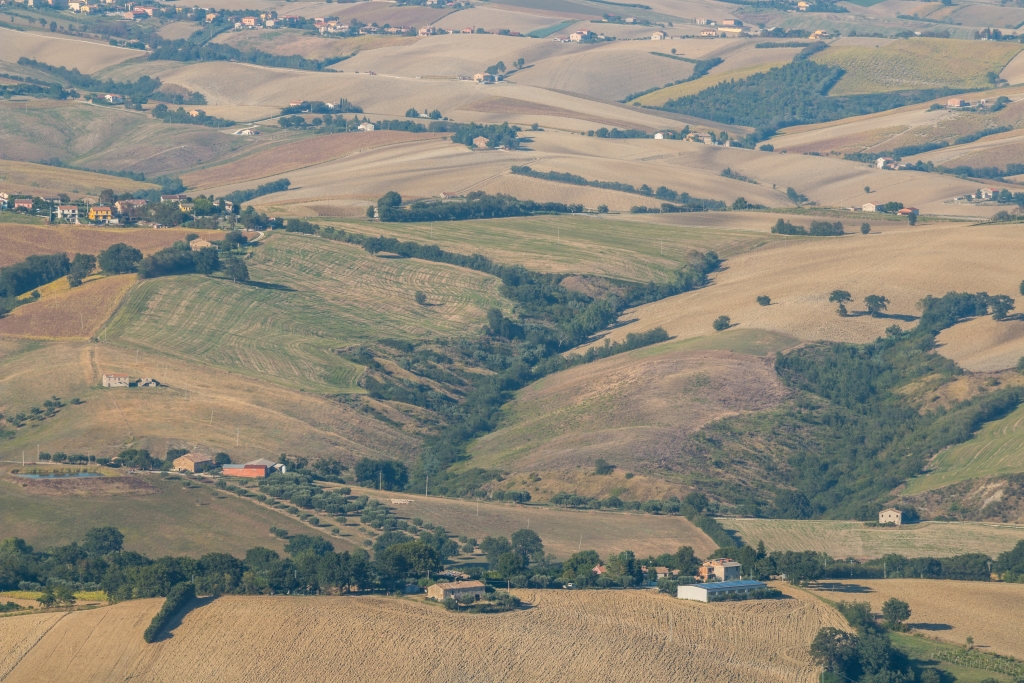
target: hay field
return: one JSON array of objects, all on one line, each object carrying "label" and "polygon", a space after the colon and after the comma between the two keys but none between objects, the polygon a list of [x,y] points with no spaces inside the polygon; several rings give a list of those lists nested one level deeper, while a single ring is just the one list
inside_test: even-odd
[{"label": "hay field", "polygon": [[922,160],[948,166],[966,165],[971,166],[997,166],[1004,169],[1008,163],[1018,163],[1024,154],[1024,132],[1017,130],[987,137],[969,144],[959,145],[914,157],[912,161]]},{"label": "hay field", "polygon": [[673,468],[702,469],[703,461],[690,463],[684,446],[689,436],[710,422],[730,416],[774,408],[788,395],[766,359],[723,351],[690,351],[685,345],[673,350],[657,346],[615,356],[549,376],[522,390],[504,412],[502,428],[473,441],[471,466],[522,472],[556,469],[591,468],[598,457],[629,471],[654,471],[672,460]]},{"label": "hay field", "polygon": [[[597,127],[585,125],[590,117],[631,122],[632,126],[656,129],[681,127],[677,120],[666,118],[648,110],[608,103],[604,103],[508,82],[487,86],[467,81],[421,78],[422,69],[409,69],[418,74],[405,76],[391,75],[381,69],[378,76],[365,73],[363,69],[378,70],[369,66],[357,69],[355,65],[346,66],[345,73],[296,71],[235,63],[219,63],[215,71],[202,65],[161,62],[146,62],[143,67],[128,67],[111,71],[111,75],[118,78],[136,78],[143,73],[157,75],[164,81],[204,93],[211,106],[283,106],[295,99],[335,100],[344,97],[359,105],[371,115],[402,116],[409,107],[437,109],[457,120],[482,120],[478,117],[459,116],[460,109],[477,98],[499,93],[503,96],[533,104],[560,107],[577,113],[583,122],[572,122],[575,130]],[[467,40],[463,56],[467,70],[463,75],[470,76],[497,59],[521,56],[528,47],[560,44],[496,36],[439,36],[453,39],[502,38],[511,41],[511,54],[502,54],[501,45],[491,42],[479,45]],[[517,118],[506,115],[492,118],[516,122]],[[374,50],[352,58],[356,60],[381,51]],[[457,53],[460,47],[458,39],[451,44]],[[413,44],[411,49],[428,42],[423,40]],[[533,122],[532,118],[525,121],[526,126]]]},{"label": "hay field", "polygon": [[[716,549],[715,543],[683,517],[634,513],[556,509],[539,506],[505,504],[433,497],[404,492],[393,495],[412,501],[407,504],[391,505],[395,514],[406,519],[417,517],[442,526],[450,533],[482,539],[489,535],[510,535],[522,527],[537,531],[544,543],[545,551],[563,559],[575,553],[580,548],[597,550],[602,557],[631,549],[640,557],[674,552],[682,545],[690,545],[698,556],[705,557]],[[354,493],[378,498],[388,506],[391,494],[353,486]]]},{"label": "hay field", "polygon": [[[211,552],[226,552],[242,558],[250,547],[261,546],[282,552],[285,542],[269,532],[271,526],[288,529],[290,533],[316,534],[312,528],[289,516],[232,495],[214,494],[211,487],[184,489],[180,480],[165,480],[153,474],[125,477],[138,480],[135,488],[109,493],[98,487],[85,485],[89,480],[74,483],[80,485],[75,492],[55,493],[39,492],[8,476],[0,478],[0,518],[5,538],[15,536],[25,539],[32,546],[42,548],[80,541],[88,529],[98,526],[117,526],[125,535],[125,549],[156,557],[179,555],[198,557]],[[330,537],[340,550],[347,545],[344,539]]]},{"label": "hay field", "polygon": [[[243,462],[259,458],[275,459],[283,452],[311,458],[330,457],[350,464],[361,457],[385,457],[411,462],[418,456],[418,440],[340,401],[308,392],[291,391],[271,382],[214,368],[195,357],[183,362],[168,356],[101,343],[51,342],[0,338],[0,380],[5,390],[0,396],[0,411],[15,413],[37,406],[54,394],[66,400],[76,396],[85,403],[64,409],[56,416],[17,432],[14,438],[0,442],[0,459],[21,461],[22,452],[46,451],[114,456],[129,444],[159,454],[183,445],[212,453],[224,451]],[[114,391],[100,388],[102,373],[117,372],[157,378],[161,388]]]},{"label": "hay field", "polygon": [[[550,591],[516,591],[532,608],[499,616],[454,614],[416,599],[373,597],[224,597],[202,603],[184,616],[169,637],[154,645],[144,645],[140,635],[159,606],[160,600],[135,601],[68,615],[29,653],[6,679],[10,683],[47,680],[63,671],[74,670],[81,682],[109,680],[113,673],[141,681],[249,681],[281,682],[410,680],[427,681],[541,680],[668,681],[705,679],[733,683],[749,681],[811,683],[819,674],[807,655],[808,644],[821,626],[844,627],[839,613],[808,594],[786,590],[792,599],[706,606],[645,591]],[[260,657],[238,656],[259,642]]]},{"label": "hay field", "polygon": [[1024,472],[1024,460],[1021,456],[1024,445],[1024,409],[1019,408],[1002,419],[987,423],[969,441],[943,450],[936,454],[929,463],[927,473],[910,480],[903,494],[912,495],[939,488],[971,479]]},{"label": "hay field", "polygon": [[136,275],[128,274],[89,280],[80,287],[44,295],[36,302],[19,306],[7,316],[0,318],[0,335],[49,340],[64,339],[90,339],[108,319],[136,279]]},{"label": "hay field", "polygon": [[581,49],[571,54],[548,58],[531,68],[515,74],[510,78],[517,83],[550,89],[573,92],[604,100],[619,100],[632,93],[690,77],[694,64],[651,54],[651,43],[644,41],[618,41],[592,49]]},{"label": "hay field", "polygon": [[[625,220],[619,217],[601,218],[578,216],[544,216],[474,221],[442,222],[430,224],[372,223],[373,232],[439,246],[462,253],[480,253],[502,263],[517,263],[545,272],[594,274],[631,280],[667,282],[692,250],[715,250],[724,255],[741,253],[777,238],[738,227],[712,226],[702,222],[712,216],[695,217],[696,225]],[[371,229],[366,223],[329,222],[361,233]]]},{"label": "hay field", "polygon": [[[614,330],[607,336],[620,341],[626,334],[663,326],[671,335],[683,338],[712,335],[711,323],[718,315],[728,315],[736,325],[778,332],[806,340],[865,342],[877,338],[889,325],[912,326],[918,300],[929,294],[941,295],[949,291],[1015,292],[1020,280],[1020,271],[1001,256],[1018,248],[1021,238],[1017,227],[943,224],[921,228],[889,227],[874,221],[873,228],[881,233],[831,239],[799,238],[769,245],[726,261],[727,270],[716,275],[714,284],[707,289],[683,294],[625,312],[622,318],[636,321]],[[891,299],[888,314],[911,316],[911,321],[857,315],[841,319],[827,300],[831,290],[839,288],[852,292],[855,304],[851,312],[863,311],[861,299],[874,292]],[[767,293],[774,303],[766,308],[756,304],[755,296]],[[987,343],[997,346],[1000,337],[994,335]]]},{"label": "hay field", "polygon": [[194,22],[180,21],[182,22],[172,22],[161,27],[157,32],[161,37],[167,40],[187,39],[194,33],[202,29]]},{"label": "hay field", "polygon": [[1024,82],[1024,54],[1018,53],[1004,68],[999,74],[1000,78],[1007,80],[1010,85],[1018,85]]},{"label": "hay field", "polygon": [[939,581],[923,579],[889,579],[885,580],[857,580],[843,583],[870,589],[867,593],[856,592],[851,596],[854,600],[870,602],[874,611],[880,611],[881,605],[891,597],[896,597],[909,603],[912,613],[908,625],[916,631],[946,643],[962,646],[968,636],[973,636],[976,648],[981,651],[1019,658],[1024,657],[1024,640],[1019,636],[1024,630],[1024,613],[1019,609],[1024,599],[1024,584],[1014,584],[959,581]]},{"label": "hay field", "polygon": [[[310,59],[322,59],[345,56],[364,50],[411,43],[417,41],[419,37],[381,36],[363,36],[341,39],[335,39],[312,35],[297,29],[276,29],[272,31],[233,31],[219,34],[212,42],[230,45],[244,51],[249,50],[259,50],[273,54],[288,56],[298,54]],[[431,18],[426,21],[418,21],[417,25],[428,22],[441,14],[435,10],[428,9]],[[338,16],[338,9],[331,9],[326,12],[331,16]],[[347,70],[346,64],[342,63],[335,68]],[[292,6],[288,6],[288,13],[293,15]],[[366,3],[360,3],[360,8],[366,8]],[[367,23],[371,20],[361,19]]]},{"label": "hay field", "polygon": [[53,626],[63,618],[66,614],[53,612],[42,614],[31,614],[21,615],[17,618],[0,618],[0,676],[5,678],[21,660]]},{"label": "hay field", "polygon": [[399,144],[434,137],[396,131],[371,131],[360,133],[314,136],[259,149],[251,154],[186,174],[181,179],[190,187],[203,188],[255,180],[278,174],[327,162],[369,148]]},{"label": "hay field", "polygon": [[[550,41],[536,41],[508,36],[457,33],[425,37],[410,43],[400,43],[364,51],[334,68],[346,71],[374,71],[380,74],[410,77],[433,77],[456,78],[460,76],[470,77],[501,59],[510,69],[513,62],[521,57],[529,64],[534,64],[556,55],[572,54],[581,48]],[[457,12],[446,17],[438,23],[459,31],[470,19],[464,18],[465,12]],[[468,12],[486,11],[497,12],[493,7],[485,10],[473,9]]]},{"label": "hay field", "polygon": [[959,554],[979,552],[994,556],[1011,548],[1024,537],[1024,527],[1017,526],[976,523],[952,523],[926,522],[894,528],[866,527],[862,522],[830,520],[784,520],[741,518],[719,518],[719,522],[726,528],[737,533],[746,545],[755,545],[761,540],[769,550],[813,551],[826,553],[836,558],[870,559],[893,553],[911,557],[946,557]]},{"label": "hay field", "polygon": [[173,228],[162,229],[124,228],[38,224],[0,223],[0,240],[5,248],[0,251],[0,268],[23,260],[30,255],[64,252],[72,256],[76,253],[97,254],[111,245],[122,242],[139,249],[146,255],[170,246],[190,232],[195,232],[208,239],[221,237],[222,233],[215,231],[195,231]]},{"label": "hay field", "polygon": [[532,31],[552,25],[553,18],[542,10],[530,10],[498,6],[475,6],[446,16],[435,21],[434,25],[449,27],[454,27],[458,21],[469,27],[483,27],[488,30],[506,29],[526,34]]},{"label": "hay field", "polygon": [[1024,354],[1024,321],[1018,319],[1009,321],[996,321],[987,316],[960,323],[942,332],[937,339],[939,346],[938,353],[957,362],[962,368],[975,372],[991,372],[1013,367]]},{"label": "hay field", "polygon": [[138,58],[145,55],[137,50],[111,46],[102,42],[71,37],[46,34],[39,32],[15,31],[0,27],[0,62],[16,63],[20,57],[27,57],[53,65],[71,68],[78,68],[81,72],[89,74],[134,58]]},{"label": "hay field", "polygon": [[[364,370],[334,353],[335,349],[382,338],[427,339],[470,332],[484,323],[487,309],[508,307],[498,293],[500,282],[495,278],[459,268],[410,260],[374,257],[355,246],[314,238],[286,234],[272,236],[255,254],[248,267],[254,283],[244,284],[195,275],[142,281],[134,288],[102,334],[104,338],[126,346],[169,355],[182,360],[199,359],[205,364],[280,383],[286,387],[330,393],[359,391],[356,382]],[[423,290],[431,305],[421,307],[412,299],[414,291]]]},{"label": "hay field", "polygon": [[949,87],[971,89],[980,89],[989,86],[985,73],[992,71],[999,73],[1022,48],[1018,45],[997,42],[918,38],[918,39],[892,42],[880,47],[837,47],[816,54],[811,58],[819,63],[842,68],[847,72],[832,89],[829,95],[847,95],[895,91],[908,89]]},{"label": "hay field", "polygon": [[131,192],[142,189],[151,189],[157,186],[124,178],[18,161],[4,161],[0,173],[0,179],[6,192],[54,195],[64,192],[72,196],[97,195],[104,189],[110,189],[120,193]]}]

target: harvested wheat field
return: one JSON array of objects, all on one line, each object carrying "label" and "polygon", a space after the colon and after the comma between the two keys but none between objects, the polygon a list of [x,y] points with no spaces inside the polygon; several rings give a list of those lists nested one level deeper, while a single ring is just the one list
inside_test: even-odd
[{"label": "harvested wheat field", "polygon": [[886,599],[896,597],[909,603],[912,613],[908,623],[911,628],[944,642],[962,646],[968,636],[973,636],[976,647],[982,651],[1020,658],[1024,657],[1024,612],[1020,609],[1024,601],[1024,584],[1018,584],[918,579],[890,579],[886,580],[861,580],[842,582],[848,585],[862,586],[871,590],[867,593],[854,592],[847,600],[869,601],[874,611],[878,612]]},{"label": "harvested wheat field", "polygon": [[[146,255],[170,246],[176,241],[183,239],[191,231],[177,228],[159,229],[87,227],[71,225],[31,225],[12,223],[0,223],[0,241],[3,245],[0,255],[0,268],[23,260],[29,255],[65,252],[71,257],[76,253],[97,254],[114,244],[122,242],[139,249]],[[222,233],[215,231],[193,231],[208,239],[221,239]]]},{"label": "harvested wheat field", "polygon": [[767,359],[724,351],[667,350],[661,345],[594,362],[546,377],[521,391],[506,412],[506,427],[474,441],[472,466],[524,472],[542,469],[569,469],[581,465],[588,468],[600,457],[628,470],[658,469],[669,464],[689,470],[705,464],[702,456],[699,463],[686,462],[686,438],[711,421],[739,414],[776,407],[787,395]]},{"label": "harvested wheat field", "polygon": [[1024,321],[1017,319],[1009,321],[996,321],[989,317],[983,317],[960,323],[942,332],[937,338],[938,344],[938,353],[957,362],[962,368],[976,372],[987,372],[1001,370],[1015,366],[1017,362],[1024,354]]},{"label": "harvested wheat field", "polygon": [[[303,391],[294,391],[266,381],[212,367],[199,356],[180,361],[166,355],[118,347],[107,343],[61,342],[44,344],[31,340],[0,338],[0,382],[5,388],[0,397],[0,412],[25,412],[54,395],[67,399],[78,396],[84,404],[67,408],[29,429],[19,430],[13,438],[0,441],[0,459],[21,459],[22,450],[40,447],[47,451],[115,456],[128,442],[160,454],[182,442],[212,453],[224,450],[243,463],[257,458],[276,458],[283,452],[311,458],[332,457],[349,464],[362,457],[386,457],[412,463],[419,455],[417,439],[338,400]],[[129,373],[134,377],[155,377],[163,386],[113,392],[100,387],[102,373]],[[392,418],[403,419],[398,411]]]},{"label": "harvested wheat field", "polygon": [[[490,534],[508,536],[522,528],[528,528],[538,533],[543,540],[545,552],[564,560],[581,548],[595,550],[603,557],[630,549],[639,557],[675,552],[681,546],[691,546],[697,556],[706,557],[717,548],[712,540],[683,517],[678,516],[600,511],[589,511],[506,504],[489,501],[479,502],[407,493],[390,494],[352,486],[355,495],[365,495],[379,499],[400,517],[408,519],[419,517],[426,521],[443,526],[449,533],[482,539]],[[390,504],[391,495],[410,502],[398,505]],[[613,481],[623,483],[622,477],[613,477]]]},{"label": "harvested wheat field", "polygon": [[65,613],[31,614],[0,618],[0,680],[5,680],[7,676],[23,658],[53,626],[63,618]]},{"label": "harvested wheat field", "polygon": [[51,292],[35,302],[19,306],[7,316],[0,318],[0,335],[50,340],[63,339],[89,339],[103,325],[136,279],[133,273],[89,280],[77,288]]},{"label": "harvested wheat field", "polygon": [[242,183],[317,165],[340,158],[361,150],[429,139],[439,136],[418,134],[396,131],[370,131],[357,133],[319,136],[288,142],[268,148],[264,147],[253,153],[226,163],[185,174],[181,179],[190,187],[203,188],[220,186],[235,183]]},{"label": "harvested wheat field", "polygon": [[835,558],[871,559],[894,553],[910,557],[944,557],[968,553],[985,553],[993,556],[1010,549],[1019,541],[1024,539],[1024,527],[977,523],[952,523],[926,522],[894,528],[866,527],[862,522],[831,520],[785,520],[742,518],[718,518],[724,527],[737,533],[746,545],[756,546],[762,540],[770,551],[802,551],[807,550],[826,553]]},{"label": "harvested wheat field", "polygon": [[5,190],[12,193],[27,193],[35,195],[42,193],[55,195],[62,192],[72,195],[96,195],[103,189],[110,189],[119,193],[126,193],[141,190],[156,189],[155,185],[107,175],[17,161],[5,160],[0,171],[0,179],[4,184]]},{"label": "harvested wheat field", "polygon": [[[1015,294],[1021,278],[1016,262],[1004,256],[1020,249],[1023,238],[1017,226],[944,224],[912,228],[873,224],[878,233],[832,238],[791,238],[727,260],[725,270],[713,276],[714,282],[709,288],[683,294],[625,312],[623,318],[636,321],[610,332],[610,339],[620,341],[630,332],[641,332],[660,326],[679,338],[713,335],[711,322],[720,315],[729,315],[733,324],[778,332],[804,340],[864,342],[877,338],[889,325],[914,326],[918,302],[927,295],[941,296],[949,291],[961,291]],[[863,297],[876,293],[889,298],[888,317],[874,318],[863,314]],[[839,317],[827,297],[833,289],[846,289],[854,297],[850,317]],[[994,347],[1004,343],[1000,327],[991,331],[986,346]],[[763,294],[772,297],[772,306],[758,306],[754,298]]]},{"label": "harvested wheat field", "polygon": [[[710,680],[735,683],[816,681],[818,673],[806,651],[819,626],[845,627],[841,616],[822,602],[797,590],[790,599],[709,605],[683,601],[648,591],[515,591],[531,608],[501,615],[461,615],[418,600],[375,597],[224,597],[199,603],[163,641],[146,646],[140,635],[161,603],[157,600],[131,601],[100,609],[67,614],[19,663],[5,681],[15,683],[55,680],[72,670],[80,682],[109,681],[114,674],[136,681],[178,681],[182,683],[250,681],[301,683],[307,681],[553,681],[557,680],[648,681]],[[259,657],[246,654],[258,643]]]},{"label": "harvested wheat field", "polygon": [[78,69],[84,73],[92,73],[130,59],[137,58],[144,54],[137,50],[110,46],[105,43],[78,38],[43,34],[38,32],[15,31],[0,27],[0,62],[17,63],[20,57],[26,57],[52,65]]}]

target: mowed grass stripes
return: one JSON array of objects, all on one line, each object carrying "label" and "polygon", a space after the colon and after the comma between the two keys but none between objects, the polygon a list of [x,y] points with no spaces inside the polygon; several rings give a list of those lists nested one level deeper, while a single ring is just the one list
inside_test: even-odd
[{"label": "mowed grass stripes", "polygon": [[[357,246],[297,235],[272,235],[248,262],[252,282],[244,284],[217,277],[189,275],[142,281],[134,288],[102,334],[108,340],[124,346],[141,348],[273,381],[292,388],[332,393],[356,390],[363,367],[347,362],[334,350],[385,338],[423,340],[472,334],[484,323],[488,307],[511,308],[499,293],[499,279],[460,268],[414,260],[371,256]],[[427,297],[427,306],[416,305],[414,293],[422,290]]]}]

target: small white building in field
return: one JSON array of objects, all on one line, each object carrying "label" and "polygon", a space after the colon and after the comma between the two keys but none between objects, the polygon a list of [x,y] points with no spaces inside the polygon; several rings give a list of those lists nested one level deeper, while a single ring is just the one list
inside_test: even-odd
[{"label": "small white building in field", "polygon": [[677,598],[703,602],[712,602],[718,597],[736,593],[746,593],[767,588],[767,584],[761,581],[747,580],[718,582],[677,586]]},{"label": "small white building in field", "polygon": [[107,388],[114,387],[129,387],[130,379],[128,375],[122,374],[104,374],[102,378],[102,385]]}]

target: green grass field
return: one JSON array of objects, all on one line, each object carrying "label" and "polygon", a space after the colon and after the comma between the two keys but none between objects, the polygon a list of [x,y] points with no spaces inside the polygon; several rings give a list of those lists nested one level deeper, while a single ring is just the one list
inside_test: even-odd
[{"label": "green grass field", "polygon": [[895,528],[866,527],[863,523],[853,521],[746,519],[719,518],[719,522],[727,529],[736,533],[746,544],[754,545],[763,540],[768,550],[808,550],[827,553],[833,557],[876,558],[893,552],[909,557],[931,556],[940,557],[975,552],[986,553],[993,556],[1010,549],[1019,541],[1024,539],[1024,526],[1001,525],[977,523],[948,523],[926,522]]},{"label": "green grass field", "polygon": [[870,46],[834,47],[814,55],[811,59],[820,63],[843,68],[847,72],[832,89],[829,95],[847,95],[945,87],[975,89],[990,87],[985,74],[991,71],[997,73],[1022,49],[1021,44],[997,42],[919,38],[911,40],[899,40],[877,48]]},{"label": "green grass field", "polygon": [[[270,526],[288,529],[290,533],[315,533],[310,528],[287,516],[230,495],[213,495],[211,487],[183,488],[181,480],[165,480],[156,475],[147,475],[143,479],[155,488],[154,493],[135,495],[46,495],[31,492],[9,477],[0,478],[0,538],[19,537],[39,548],[81,541],[87,529],[98,526],[116,526],[125,534],[125,548],[155,557],[182,554],[197,557],[210,552],[227,552],[241,557],[249,547],[262,546],[281,552],[285,542],[269,533]],[[338,549],[343,543],[334,537]]]},{"label": "green grass field", "polygon": [[[638,281],[668,281],[693,250],[714,250],[724,257],[740,254],[777,238],[764,233],[731,228],[682,226],[668,222],[628,220],[580,215],[572,216],[561,215],[470,221],[452,221],[422,224],[400,223],[348,224],[352,231],[390,236],[439,246],[460,253],[480,253],[502,263],[516,263],[544,272],[577,273],[592,274]],[[697,224],[716,217],[703,214],[687,214],[684,220]],[[326,224],[333,221],[321,217],[318,222]]]},{"label": "green grass field", "polygon": [[[244,284],[196,275],[160,278],[141,282],[132,290],[101,336],[104,340],[269,380],[291,388],[331,393],[355,391],[363,368],[341,358],[334,350],[356,344],[386,338],[421,340],[471,333],[485,322],[486,310],[492,307],[509,308],[499,293],[500,282],[493,277],[458,268],[413,260],[370,256],[359,247],[317,238],[283,234],[272,236],[248,264],[252,282]],[[421,306],[413,301],[416,290],[425,292],[429,305]]]},{"label": "green grass field", "polygon": [[930,464],[931,469],[925,474],[909,481],[904,495],[913,495],[971,479],[1024,472],[1024,406],[1002,419],[986,424],[971,440],[939,452]]},{"label": "green grass field", "polygon": [[937,652],[950,650],[950,645],[930,640],[928,638],[900,633],[891,633],[890,636],[894,645],[913,659],[921,663],[925,663],[947,674],[958,683],[981,683],[986,680],[994,680],[1000,683],[1008,683],[1013,680],[1010,676],[989,670],[967,667],[940,661],[935,658]]}]

